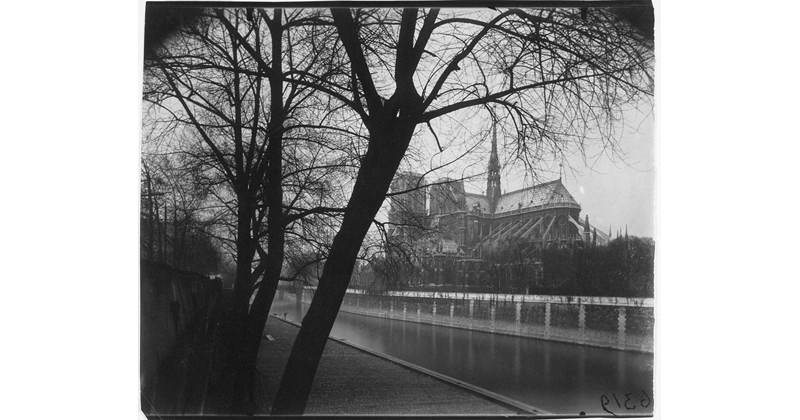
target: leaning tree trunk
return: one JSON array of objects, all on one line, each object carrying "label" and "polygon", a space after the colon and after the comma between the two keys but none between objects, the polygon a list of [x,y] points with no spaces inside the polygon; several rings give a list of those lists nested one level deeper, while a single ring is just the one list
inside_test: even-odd
[{"label": "leaning tree trunk", "polygon": [[315,294],[294,344],[274,403],[273,414],[300,414],[304,412],[316,372],[329,335],[346,292],[362,242],[383,202],[392,180],[411,139],[414,127],[411,123],[382,124],[380,131],[370,135],[370,145],[361,167],[339,231],[334,239]]}]

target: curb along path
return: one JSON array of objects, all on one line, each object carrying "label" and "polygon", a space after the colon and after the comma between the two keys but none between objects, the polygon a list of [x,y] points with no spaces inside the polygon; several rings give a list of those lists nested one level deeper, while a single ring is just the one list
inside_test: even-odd
[{"label": "curb along path", "polygon": [[[476,414],[481,415],[550,414],[510,399],[407,363],[331,337],[326,346],[312,389],[305,414],[410,415],[455,415]],[[258,368],[261,373],[261,384],[269,401],[273,400],[294,340],[299,330],[299,324],[271,317],[267,323],[258,362]]]}]

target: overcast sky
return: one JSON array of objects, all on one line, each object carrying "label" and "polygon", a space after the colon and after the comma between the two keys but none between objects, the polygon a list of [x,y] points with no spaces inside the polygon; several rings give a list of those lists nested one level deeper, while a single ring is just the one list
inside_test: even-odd
[{"label": "overcast sky", "polygon": [[581,161],[571,163],[575,169],[581,168],[580,173],[566,172],[564,180],[565,185],[582,207],[582,218],[588,213],[591,224],[606,232],[610,225],[613,232],[620,228],[624,231],[626,224],[630,235],[653,237],[655,230],[655,187],[656,173],[654,161],[654,127],[652,114],[643,118],[637,131],[626,129],[620,140],[621,146],[627,157],[626,162],[613,162],[609,159],[601,159],[589,171]]},{"label": "overcast sky", "polygon": [[[619,134],[619,143],[626,156],[624,161],[620,160],[613,161],[606,156],[594,160],[589,168],[582,158],[577,157],[564,164],[564,174],[562,181],[582,207],[581,217],[588,215],[592,225],[605,232],[611,227],[613,234],[620,227],[624,233],[626,224],[630,235],[653,237],[655,230],[655,189],[656,173],[654,159],[654,118],[652,113],[645,114],[630,112],[631,122],[628,128],[621,130]],[[509,169],[509,176],[503,177],[503,189],[510,191],[527,186],[524,177],[512,176]],[[558,178],[556,167],[552,175],[545,175],[543,180],[547,181]]]}]

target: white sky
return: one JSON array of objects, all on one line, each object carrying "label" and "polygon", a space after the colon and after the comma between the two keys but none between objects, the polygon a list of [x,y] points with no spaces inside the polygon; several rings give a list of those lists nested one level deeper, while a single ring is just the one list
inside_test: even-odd
[{"label": "white sky", "polygon": [[566,171],[562,181],[582,207],[581,216],[589,215],[590,223],[606,233],[610,224],[613,234],[619,227],[624,231],[627,224],[628,233],[637,236],[654,237],[655,229],[655,188],[656,172],[654,162],[654,122],[652,113],[648,116],[640,116],[641,123],[621,132],[620,145],[627,158],[625,162],[620,161],[614,162],[607,158],[600,159],[589,169],[579,158],[570,163],[574,171]]}]

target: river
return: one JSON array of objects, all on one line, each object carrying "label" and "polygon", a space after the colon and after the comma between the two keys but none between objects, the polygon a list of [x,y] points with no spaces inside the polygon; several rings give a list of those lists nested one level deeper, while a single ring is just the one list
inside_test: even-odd
[{"label": "river", "polygon": [[[559,415],[600,414],[649,415],[653,413],[653,355],[482,332],[340,312],[330,335],[378,352],[397,358]],[[280,291],[270,311],[300,323],[307,308],[306,304],[297,305],[293,300],[282,300]]]}]

